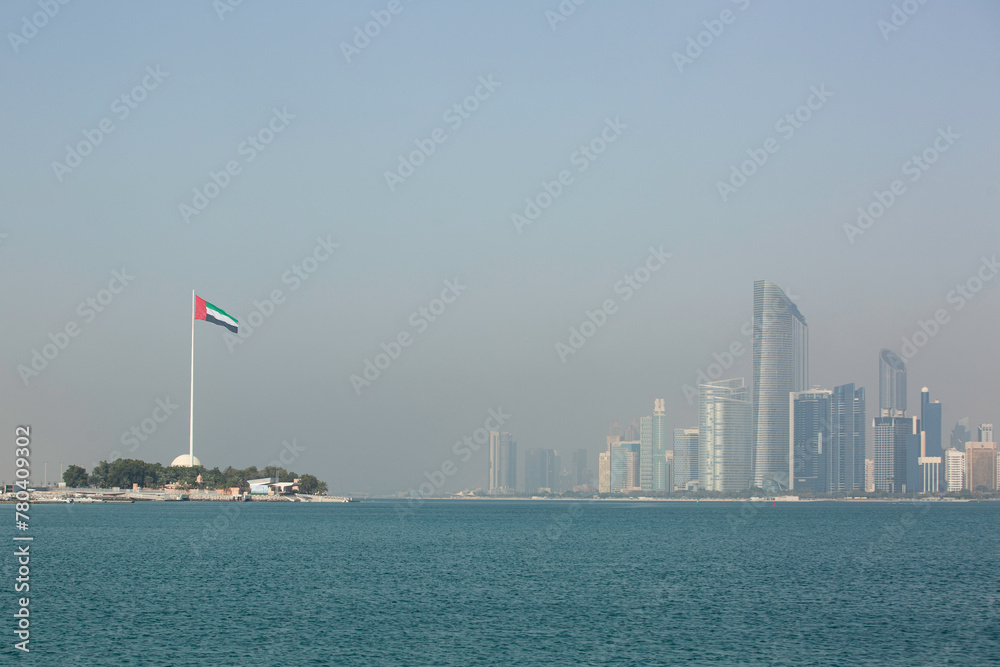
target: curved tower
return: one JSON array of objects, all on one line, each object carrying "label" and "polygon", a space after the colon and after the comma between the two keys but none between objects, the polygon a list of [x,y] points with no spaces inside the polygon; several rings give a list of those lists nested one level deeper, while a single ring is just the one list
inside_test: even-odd
[{"label": "curved tower", "polygon": [[879,398],[880,416],[889,417],[904,416],[906,411],[906,369],[905,364],[901,358],[890,350],[883,348],[879,356]]},{"label": "curved tower", "polygon": [[808,389],[808,327],[797,307],[776,284],[765,280],[754,281],[753,345],[753,405],[752,409],[753,485],[768,491],[789,488],[789,426],[790,414],[789,393]]}]

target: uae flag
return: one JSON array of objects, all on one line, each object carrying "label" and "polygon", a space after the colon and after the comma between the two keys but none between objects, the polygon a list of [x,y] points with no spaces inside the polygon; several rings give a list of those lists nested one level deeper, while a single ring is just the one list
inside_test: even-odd
[{"label": "uae flag", "polygon": [[220,325],[225,327],[233,333],[238,333],[238,327],[237,320],[221,309],[206,301],[200,297],[195,296],[195,305],[194,318],[197,320],[202,320]]}]

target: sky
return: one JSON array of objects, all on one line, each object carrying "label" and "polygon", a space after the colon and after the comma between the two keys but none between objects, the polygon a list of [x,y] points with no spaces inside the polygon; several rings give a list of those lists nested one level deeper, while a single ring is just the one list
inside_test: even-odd
[{"label": "sky", "polygon": [[[52,3],[16,0],[0,6],[0,50],[0,195],[0,277],[4,312],[0,419],[13,447],[15,425],[32,425],[33,479],[120,456],[167,463],[188,450],[192,291],[241,320],[242,339],[206,322],[195,323],[195,453],[207,467],[265,465],[281,457],[294,472],[316,474],[338,493],[375,494],[415,488],[446,466],[445,492],[485,485],[489,449],[454,448],[499,412],[520,448],[588,449],[593,470],[610,422],[651,413],[654,398],[665,398],[670,428],[696,425],[696,406],[683,391],[730,349],[741,349],[723,375],[751,379],[752,281],[765,278],[781,286],[804,314],[810,331],[810,384],[826,387],[852,382],[868,390],[870,417],[877,403],[878,353],[885,346],[907,358],[910,407],[924,385],[944,404],[945,435],[957,419],[997,422],[998,208],[1000,6],[990,0],[809,3],[788,0],[474,3],[378,0],[352,3],[229,1]],[[13,478],[14,454],[0,458],[0,480]]]}]

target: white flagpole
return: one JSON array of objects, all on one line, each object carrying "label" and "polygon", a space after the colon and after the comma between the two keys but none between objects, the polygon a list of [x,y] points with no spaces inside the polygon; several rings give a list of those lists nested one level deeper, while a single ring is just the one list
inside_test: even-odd
[{"label": "white flagpole", "polygon": [[195,291],[192,289],[192,305],[191,328],[191,377],[190,400],[190,418],[189,465],[193,466],[194,457],[193,454],[193,412],[194,368],[194,331],[195,309]]}]

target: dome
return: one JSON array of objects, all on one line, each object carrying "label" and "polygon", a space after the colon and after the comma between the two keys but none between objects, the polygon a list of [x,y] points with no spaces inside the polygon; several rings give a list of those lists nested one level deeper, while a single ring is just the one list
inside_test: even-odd
[{"label": "dome", "polygon": [[198,466],[202,465],[199,459],[188,454],[184,454],[179,456],[178,456],[171,462],[171,466],[187,467]]}]

